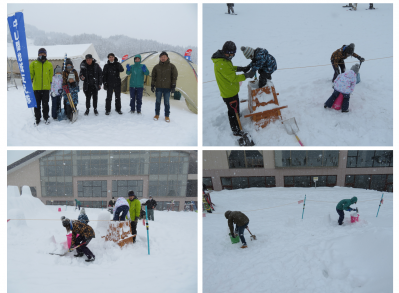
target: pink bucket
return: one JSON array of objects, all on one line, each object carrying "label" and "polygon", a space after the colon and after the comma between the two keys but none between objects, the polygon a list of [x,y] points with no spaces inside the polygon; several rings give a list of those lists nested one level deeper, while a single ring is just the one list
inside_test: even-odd
[{"label": "pink bucket", "polygon": [[[69,234],[65,236],[67,236],[67,245],[68,247],[67,248],[68,250],[71,246],[72,233]],[[79,235],[78,233],[76,237],[80,236]]]},{"label": "pink bucket", "polygon": [[340,93],[336,100],[335,100],[333,105],[332,106],[333,109],[337,110],[341,110],[341,108],[343,100],[343,95],[344,94]]},{"label": "pink bucket", "polygon": [[61,208],[58,208],[58,212],[61,212]]},{"label": "pink bucket", "polygon": [[351,223],[354,223],[359,221],[359,215],[358,213],[356,217],[351,215]]}]

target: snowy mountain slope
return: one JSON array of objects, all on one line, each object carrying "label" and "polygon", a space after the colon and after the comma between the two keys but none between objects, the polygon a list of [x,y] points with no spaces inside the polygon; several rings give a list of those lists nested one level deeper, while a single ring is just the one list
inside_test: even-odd
[{"label": "snowy mountain slope", "polygon": [[[228,121],[226,106],[222,100],[215,80],[213,63],[211,59],[212,54],[222,47],[225,41],[235,41],[238,50],[232,62],[236,66],[246,66],[251,62],[244,57],[240,47],[245,46],[266,48],[276,59],[278,70],[271,76],[277,92],[280,106],[288,105],[287,109],[282,110],[282,119],[295,117],[300,130],[298,135],[305,146],[362,146],[393,145],[393,58],[375,60],[371,59],[393,56],[393,5],[377,4],[378,9],[373,11],[365,10],[369,4],[359,4],[357,12],[349,11],[340,4],[235,4],[236,16],[226,15],[227,9],[225,4],[205,4],[203,12],[203,64],[204,68],[203,83],[203,135],[204,145],[237,145],[236,138],[232,135]],[[355,52],[366,59],[360,70],[361,80],[350,99],[350,112],[345,114],[335,110],[323,108],[324,103],[332,93],[331,82],[333,70],[330,64],[331,54],[343,45],[355,42]],[[241,103],[243,129],[249,131],[257,145],[280,146],[299,146],[294,136],[286,134],[282,124],[276,122],[257,132],[249,118],[243,118],[248,113],[247,103]],[[247,99],[247,79],[242,85],[239,93],[240,99]],[[347,70],[359,60],[349,57],[345,62]],[[326,66],[290,69],[294,67],[317,66]]]},{"label": "snowy mountain slope", "polygon": [[[393,193],[384,193],[384,202],[381,207],[378,217],[376,217],[381,193],[377,191],[337,187],[333,188],[256,188],[216,192],[211,194],[216,210],[213,214],[207,214],[203,223],[203,265],[204,293],[213,292],[344,292],[393,292]],[[256,241],[251,241],[248,231],[243,232],[248,245],[248,249],[240,249],[241,243],[232,245],[230,241],[227,220],[224,215],[227,210],[242,211],[249,217],[249,230],[258,237]],[[350,223],[350,212],[345,212],[344,226],[337,225],[338,215],[335,208],[340,199],[358,196],[358,202],[351,207],[359,207],[359,223]],[[298,200],[303,200],[307,194],[305,213],[302,221],[303,204],[298,204]]]}]

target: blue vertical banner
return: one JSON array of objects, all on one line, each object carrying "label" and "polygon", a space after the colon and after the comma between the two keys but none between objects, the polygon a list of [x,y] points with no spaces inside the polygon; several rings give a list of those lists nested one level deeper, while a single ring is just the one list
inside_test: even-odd
[{"label": "blue vertical banner", "polygon": [[22,12],[17,12],[12,15],[8,15],[8,22],[11,35],[18,65],[20,72],[22,80],[22,84],[24,91],[25,98],[28,106],[28,108],[37,107],[37,105],[33,90],[30,73],[29,66],[29,62],[25,30],[24,19]]}]

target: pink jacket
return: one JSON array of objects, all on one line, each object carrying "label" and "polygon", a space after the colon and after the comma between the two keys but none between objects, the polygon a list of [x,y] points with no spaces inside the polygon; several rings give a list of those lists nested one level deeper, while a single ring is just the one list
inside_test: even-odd
[{"label": "pink jacket", "polygon": [[334,89],[341,93],[346,94],[351,94],[354,90],[356,83],[356,75],[354,71],[353,70],[349,70],[349,71],[339,74],[334,82]]}]

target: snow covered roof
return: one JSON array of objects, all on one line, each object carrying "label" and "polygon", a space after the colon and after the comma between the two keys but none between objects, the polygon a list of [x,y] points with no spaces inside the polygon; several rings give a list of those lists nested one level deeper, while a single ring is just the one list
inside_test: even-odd
[{"label": "snow covered roof", "polygon": [[[45,48],[47,52],[47,60],[63,60],[66,52],[68,57],[68,58],[75,59],[84,59],[86,54],[92,54],[94,59],[100,60],[97,53],[92,44],[77,44],[75,45],[64,45],[44,46],[40,46],[28,45],[28,52],[29,60],[33,60],[37,59],[38,53],[39,48]],[[8,44],[7,49],[7,58],[9,59],[16,60],[15,56],[15,52],[12,44]]]},{"label": "snow covered roof", "polygon": [[13,172],[22,167],[43,156],[53,151],[36,151],[26,156],[19,160],[7,166],[7,172],[9,173],[10,171]]}]

